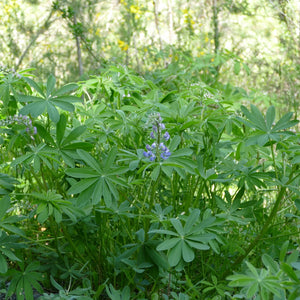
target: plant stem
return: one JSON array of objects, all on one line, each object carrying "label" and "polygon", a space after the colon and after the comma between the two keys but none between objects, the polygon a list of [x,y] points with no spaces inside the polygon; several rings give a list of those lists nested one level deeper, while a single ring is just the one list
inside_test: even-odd
[{"label": "plant stem", "polygon": [[[273,220],[277,213],[280,204],[285,194],[286,190],[286,186],[282,186],[278,194],[276,201],[270,214],[263,227],[260,232],[254,240],[253,240],[245,251],[245,253],[239,256],[235,261],[232,266],[232,270],[244,260],[248,255],[251,251],[251,250],[255,248],[259,242],[268,230]],[[227,276],[230,270],[228,270],[224,273],[223,277]]]}]

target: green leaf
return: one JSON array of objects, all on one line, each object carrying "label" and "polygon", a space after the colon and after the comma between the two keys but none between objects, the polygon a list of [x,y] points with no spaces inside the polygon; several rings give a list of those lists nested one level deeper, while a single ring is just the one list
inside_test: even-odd
[{"label": "green leaf", "polygon": [[280,251],[280,253],[279,258],[280,262],[284,262],[284,260],[286,256],[287,250],[289,246],[289,242],[287,239],[282,245]]},{"label": "green leaf", "polygon": [[6,246],[2,246],[1,252],[5,255],[12,261],[21,261],[11,250],[7,248],[2,248]]},{"label": "green leaf", "polygon": [[87,168],[77,168],[67,169],[65,172],[66,174],[75,178],[92,178],[99,177],[99,173],[97,172],[93,169],[89,167],[85,167]]},{"label": "green leaf", "polygon": [[237,274],[235,275],[231,275],[226,278],[227,280],[231,280],[231,282],[229,284],[230,287],[244,287],[249,285],[253,285],[255,281],[255,279],[246,275],[242,274]]},{"label": "green leaf", "polygon": [[180,236],[184,236],[185,234],[184,230],[181,223],[178,219],[173,218],[170,220],[173,226],[176,230]]},{"label": "green leaf", "polygon": [[279,269],[279,267],[275,260],[270,256],[266,254],[263,254],[262,256],[262,260],[264,264],[267,267],[265,268],[271,269],[269,270],[273,273],[277,273]]},{"label": "green leaf", "polygon": [[59,121],[60,117],[58,110],[56,108],[51,102],[47,101],[46,103],[47,111],[49,115],[49,118],[55,123],[57,123]]},{"label": "green leaf", "polygon": [[258,282],[254,282],[248,289],[246,294],[248,299],[252,298],[258,291]]},{"label": "green leaf", "polygon": [[28,153],[24,155],[16,158],[16,159],[11,162],[11,166],[14,167],[20,164],[26,162],[24,161],[28,160],[32,161],[34,154],[32,153]]},{"label": "green leaf", "polygon": [[59,89],[57,90],[53,93],[52,92],[52,96],[61,96],[65,94],[73,91],[77,89],[78,87],[78,85],[74,83],[70,83],[70,84],[65,85]]},{"label": "green leaf", "polygon": [[180,136],[177,135],[173,137],[169,145],[169,148],[171,152],[175,150],[178,146],[180,144],[181,140]]},{"label": "green leaf", "polygon": [[67,136],[63,141],[62,144],[62,146],[64,146],[68,144],[76,139],[86,131],[86,126],[82,125],[83,126],[79,126],[73,129]]},{"label": "green leaf", "polygon": [[169,230],[159,229],[153,229],[155,230],[151,230],[147,233],[151,234],[156,233],[170,235],[174,236],[178,236],[178,234],[174,232]]},{"label": "green leaf", "polygon": [[53,102],[59,101],[66,102],[66,103],[70,102],[73,103],[80,102],[83,100],[80,98],[75,96],[71,96],[67,95],[69,96],[62,96],[51,98],[51,101],[55,101]]},{"label": "green leaf", "polygon": [[198,220],[200,215],[200,210],[198,209],[193,209],[193,210],[187,219],[184,227],[184,232],[188,232],[195,224]]},{"label": "green leaf", "polygon": [[53,146],[55,145],[55,143],[52,137],[48,131],[40,124],[35,124],[38,133],[45,141]]},{"label": "green leaf", "polygon": [[0,200],[0,221],[6,214],[6,213],[10,206],[10,200],[9,196],[5,196],[1,199]]},{"label": "green leaf", "polygon": [[79,149],[77,152],[81,159],[89,166],[101,174],[102,174],[102,171],[99,165],[98,161],[96,161],[94,157],[93,157],[87,152],[83,150]]},{"label": "green leaf", "polygon": [[298,198],[299,199],[295,199],[294,203],[295,202],[296,209],[297,208],[299,211],[300,209],[300,199]]},{"label": "green leaf", "polygon": [[56,136],[58,145],[60,145],[65,132],[67,121],[67,117],[63,114],[61,114],[60,117],[59,121],[57,122],[56,129]]},{"label": "green leaf", "polygon": [[46,95],[48,98],[51,94],[55,86],[56,80],[54,76],[52,75],[54,74],[50,74],[50,76],[48,78],[46,86]]},{"label": "green leaf", "polygon": [[251,263],[246,261],[246,263],[248,267],[252,273],[257,279],[259,276],[256,269]]},{"label": "green leaf", "polygon": [[291,264],[293,262],[297,262],[299,254],[299,251],[295,249],[296,250],[293,250],[291,254],[290,253],[286,259],[286,263]]},{"label": "green leaf", "polygon": [[289,128],[294,126],[298,124],[299,121],[295,120],[290,121],[290,120],[294,113],[290,112],[286,114],[275,124],[275,125],[272,129],[272,131],[277,131]]},{"label": "green leaf", "polygon": [[55,105],[63,110],[67,111],[72,112],[76,109],[75,108],[73,104],[68,102],[62,101],[51,99],[51,102]]},{"label": "green leaf", "polygon": [[289,264],[282,262],[281,264],[281,268],[289,277],[290,278],[294,281],[298,283],[300,283],[300,281],[295,272]]},{"label": "green leaf", "polygon": [[59,210],[55,208],[54,211],[54,216],[56,223],[59,223],[57,224],[61,223],[62,219],[62,214]]},{"label": "green leaf", "polygon": [[241,109],[244,114],[251,122],[252,123],[251,126],[252,127],[256,128],[264,132],[267,132],[266,124],[264,118],[262,114],[257,107],[252,104],[251,105],[251,112],[244,106],[242,104]]},{"label": "green leaf", "polygon": [[71,187],[68,191],[68,194],[76,194],[80,193],[88,188],[94,184],[98,179],[99,178],[86,178],[88,179],[79,180],[81,181],[77,182],[73,185]]},{"label": "green leaf", "polygon": [[[106,205],[106,207],[111,207],[112,201],[111,193],[105,180],[103,183],[103,198]],[[94,200],[94,196],[93,194],[93,198]]]},{"label": "green leaf", "polygon": [[164,270],[168,270],[169,268],[169,266],[167,260],[153,249],[149,247],[145,247],[146,254],[150,257],[153,263],[159,267],[163,268]]},{"label": "green leaf", "polygon": [[156,181],[160,173],[161,168],[160,165],[157,165],[153,170],[151,173],[151,179],[154,181]]},{"label": "green leaf", "polygon": [[156,250],[159,251],[168,250],[172,248],[176,245],[181,241],[181,238],[170,238],[172,239],[168,239],[164,241],[160,244],[157,246]]},{"label": "green leaf", "polygon": [[45,101],[41,101],[37,102],[34,102],[27,105],[20,109],[20,114],[25,115],[31,114],[33,118],[34,117],[35,118],[42,114],[46,109],[46,105]]},{"label": "green leaf", "polygon": [[37,217],[39,223],[43,224],[47,219],[49,217],[47,208],[45,208],[45,209],[41,211],[38,215],[38,219]]},{"label": "green leaf", "polygon": [[41,88],[36,82],[31,79],[27,77],[23,77],[25,81],[39,93],[39,94],[45,98],[45,95]]},{"label": "green leaf", "polygon": [[275,108],[274,106],[270,106],[267,111],[266,114],[266,122],[268,130],[270,130],[275,119]]},{"label": "green leaf", "polygon": [[183,242],[182,240],[178,242],[175,247],[171,248],[171,250],[169,250],[168,256],[168,260],[171,267],[178,265],[181,259],[182,247]]},{"label": "green leaf", "polygon": [[35,96],[29,95],[21,95],[21,94],[17,96],[17,100],[20,102],[44,102],[45,100],[43,98]]},{"label": "green leaf", "polygon": [[113,162],[114,162],[117,155],[117,147],[113,147],[110,151],[109,154],[106,159],[104,167],[104,170],[107,170],[111,168],[113,164]]},{"label": "green leaf", "polygon": [[191,149],[185,148],[184,149],[180,149],[172,153],[172,158],[186,156],[190,156],[194,153],[193,152]]},{"label": "green leaf", "polygon": [[188,239],[186,240],[185,240],[188,245],[193,248],[200,250],[207,250],[211,248],[207,245],[197,242],[192,241]]},{"label": "green leaf", "polygon": [[8,269],[8,266],[5,258],[0,252],[0,273],[6,273]]},{"label": "green leaf", "polygon": [[64,290],[64,288],[55,281],[52,275],[50,275],[50,280],[52,285],[59,291],[60,290]]},{"label": "green leaf", "polygon": [[187,243],[183,242],[182,243],[182,256],[184,261],[186,262],[190,262],[194,260],[195,256],[194,251],[192,249]]},{"label": "green leaf", "polygon": [[25,299],[27,300],[31,300],[35,299],[33,297],[33,290],[31,286],[31,283],[25,278],[23,278],[24,289],[25,295]]}]

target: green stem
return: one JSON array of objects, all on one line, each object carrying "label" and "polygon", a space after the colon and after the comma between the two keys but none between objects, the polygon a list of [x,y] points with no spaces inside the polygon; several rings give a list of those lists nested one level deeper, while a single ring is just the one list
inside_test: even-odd
[{"label": "green stem", "polygon": [[70,235],[69,234],[69,233],[65,227],[65,226],[62,225],[62,228],[64,235],[69,243],[71,247],[83,263],[87,262],[86,261],[86,260],[79,251],[75,244],[74,244]]},{"label": "green stem", "polygon": [[272,144],[270,146],[272,155],[272,159],[274,167],[274,168],[276,179],[278,179],[278,173],[276,165],[275,157],[274,148]]},{"label": "green stem", "polygon": [[41,182],[39,178],[36,174],[36,173],[33,168],[32,166],[30,167],[31,171],[31,175],[33,176],[37,183],[40,189],[43,190],[47,191],[48,190],[47,188],[45,189],[45,187],[42,182]]},{"label": "green stem", "polygon": [[[280,204],[284,196],[286,191],[286,187],[282,186],[278,194],[276,201],[270,214],[259,234],[257,236],[251,243],[245,251],[245,253],[239,256],[235,261],[231,269],[233,269],[243,261],[248,255],[251,251],[251,250],[255,248],[265,234],[268,230],[273,220],[277,213]],[[228,271],[226,271],[224,275],[225,278],[228,274]]]}]

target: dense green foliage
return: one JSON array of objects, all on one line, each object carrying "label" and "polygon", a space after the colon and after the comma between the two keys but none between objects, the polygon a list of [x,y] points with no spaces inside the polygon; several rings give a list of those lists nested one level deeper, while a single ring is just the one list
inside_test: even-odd
[{"label": "dense green foliage", "polygon": [[219,0],[204,1],[156,0],[84,1],[4,0],[0,3],[0,116],[0,299],[113,299],[200,299],[225,300],[229,299],[300,300],[300,137],[298,120],[300,59],[299,26],[296,16],[297,1]]},{"label": "dense green foliage", "polygon": [[289,113],[276,117],[274,105],[264,113],[250,103],[255,100],[243,90],[217,81],[215,65],[204,58],[172,63],[166,68],[140,76],[124,66],[112,66],[102,70],[102,76],[92,76],[87,80],[58,87],[54,76],[50,75],[45,84],[40,83],[27,70],[17,73],[1,72],[1,146],[0,265],[2,292],[9,297],[16,293],[18,299],[33,299],[33,293],[39,293],[41,299],[254,299],[297,299],[300,294],[299,226],[300,136],[296,130],[298,121]]}]

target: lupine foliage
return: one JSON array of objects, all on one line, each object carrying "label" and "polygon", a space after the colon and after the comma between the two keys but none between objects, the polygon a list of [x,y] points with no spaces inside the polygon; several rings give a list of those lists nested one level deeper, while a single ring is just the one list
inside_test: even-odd
[{"label": "lupine foliage", "polygon": [[159,73],[155,72],[142,77],[121,66],[104,69],[101,75],[55,89],[55,78],[51,75],[45,85],[32,77],[29,70],[14,74],[2,71],[0,85],[6,92],[1,95],[0,145],[1,149],[0,198],[0,292],[8,298],[15,294],[18,299],[32,299],[38,293],[40,299],[255,299],[297,299],[300,294],[299,221],[300,217],[300,170],[300,136],[292,112],[278,118],[272,105],[264,112],[250,103],[252,99],[245,91],[204,78],[197,72],[187,72],[185,67],[175,63]]}]

